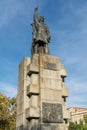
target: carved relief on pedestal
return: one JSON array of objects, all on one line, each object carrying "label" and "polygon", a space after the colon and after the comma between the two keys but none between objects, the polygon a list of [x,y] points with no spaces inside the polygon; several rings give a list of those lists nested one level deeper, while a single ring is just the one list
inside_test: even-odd
[{"label": "carved relief on pedestal", "polygon": [[56,103],[51,103],[43,102],[42,105],[42,119],[44,123],[48,123],[46,122],[53,123],[63,123],[63,119],[62,108],[62,104]]}]

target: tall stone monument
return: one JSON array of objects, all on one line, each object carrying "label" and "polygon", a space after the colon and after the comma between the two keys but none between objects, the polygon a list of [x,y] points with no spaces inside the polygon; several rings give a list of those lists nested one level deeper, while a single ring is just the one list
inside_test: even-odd
[{"label": "tall stone monument", "polygon": [[38,17],[38,8],[35,8],[34,13],[34,21],[32,24],[33,31],[32,34],[32,41],[31,54],[32,54],[31,58],[27,57],[25,57],[19,65],[18,85],[17,104],[17,115],[16,126],[16,130],[68,130],[68,124],[69,114],[66,108],[66,98],[68,95],[68,90],[65,86],[64,79],[67,75],[66,71],[64,67],[61,63],[58,57],[52,56],[50,54],[49,50],[48,45],[50,41],[50,33],[48,27],[44,22],[44,17]]}]

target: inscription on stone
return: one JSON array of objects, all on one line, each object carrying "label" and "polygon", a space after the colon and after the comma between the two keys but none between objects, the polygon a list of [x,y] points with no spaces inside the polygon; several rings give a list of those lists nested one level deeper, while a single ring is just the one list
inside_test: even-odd
[{"label": "inscription on stone", "polygon": [[47,69],[53,70],[57,70],[56,63],[45,62],[44,64],[44,68]]},{"label": "inscription on stone", "polygon": [[42,119],[44,123],[63,123],[63,118],[62,109],[62,105],[58,103],[51,103],[43,102],[42,105]]}]

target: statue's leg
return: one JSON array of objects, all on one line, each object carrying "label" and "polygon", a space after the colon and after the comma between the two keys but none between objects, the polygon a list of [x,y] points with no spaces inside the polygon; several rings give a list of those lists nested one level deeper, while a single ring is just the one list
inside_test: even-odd
[{"label": "statue's leg", "polygon": [[35,53],[38,53],[38,43],[34,45],[36,46],[34,47],[35,49]]},{"label": "statue's leg", "polygon": [[44,49],[45,47],[45,53],[48,54],[49,53],[48,50],[48,44],[45,44]]},{"label": "statue's leg", "polygon": [[33,55],[34,52],[34,48],[32,44],[31,49],[31,54]]},{"label": "statue's leg", "polygon": [[44,45],[40,45],[42,46],[39,46],[39,52],[41,53],[45,53]]}]

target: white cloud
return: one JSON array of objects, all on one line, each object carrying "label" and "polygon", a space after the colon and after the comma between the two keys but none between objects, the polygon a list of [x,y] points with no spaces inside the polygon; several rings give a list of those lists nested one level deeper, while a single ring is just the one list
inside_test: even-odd
[{"label": "white cloud", "polygon": [[86,82],[82,82],[78,80],[77,81],[73,79],[70,80],[72,81],[67,81],[66,85],[68,86],[69,92],[69,96],[67,100],[67,103],[69,107],[72,106],[83,107],[87,107],[87,97],[86,99],[87,91],[87,82],[85,81]]},{"label": "white cloud", "polygon": [[[32,16],[31,16],[34,10],[35,6],[39,5],[40,3],[40,7],[44,6],[45,2],[46,1],[42,2],[39,0],[31,0],[29,1],[25,0],[27,1],[15,0],[3,0],[1,1],[0,2],[0,27],[2,27],[2,26],[7,24],[13,19],[20,19],[22,23],[23,22],[24,22],[25,19],[25,23],[27,18],[28,18],[28,21],[27,22],[29,22],[29,17],[31,20]],[[23,18],[24,16],[24,19]]]},{"label": "white cloud", "polygon": [[70,96],[72,97],[68,97],[67,100],[67,106],[70,107],[80,107],[87,108],[87,102],[86,97],[84,98],[81,96],[77,97],[79,96]]},{"label": "white cloud", "polygon": [[4,83],[0,82],[0,92],[8,96],[8,97],[12,97],[16,96],[17,92],[17,86],[13,85],[9,83]]}]

